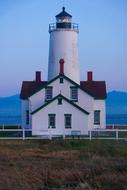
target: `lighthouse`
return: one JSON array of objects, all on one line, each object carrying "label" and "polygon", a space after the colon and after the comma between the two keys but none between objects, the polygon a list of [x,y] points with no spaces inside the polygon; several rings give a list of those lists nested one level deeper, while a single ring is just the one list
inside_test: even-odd
[{"label": "lighthouse", "polygon": [[78,84],[80,84],[80,73],[79,68],[78,49],[78,35],[79,31],[78,28],[78,24],[76,24],[72,23],[72,16],[68,13],[65,11],[65,7],[63,7],[62,10],[62,12],[57,15],[56,16],[56,23],[50,24],[49,27],[50,40],[49,41],[49,52],[48,71],[48,81],[52,80],[55,77],[59,74],[60,67],[59,62],[60,58],[64,60],[64,75],[68,77],[72,80]]},{"label": "lighthouse", "polygon": [[106,109],[105,104],[106,106],[106,85],[105,81],[97,81],[93,78],[93,74],[90,70],[87,74],[87,80],[80,81],[79,63],[78,56],[78,25],[72,23],[72,16],[66,12],[64,6],[61,11],[56,17],[56,24],[49,24],[49,32],[50,36],[49,51],[48,74],[48,79],[46,82],[41,76],[41,71],[36,71],[34,80],[30,81],[23,81],[21,91],[20,97],[22,101],[22,128],[31,128],[32,132],[32,135],[41,137],[45,138],[60,137],[72,136],[89,135],[89,130],[98,128],[102,129],[105,128],[106,116],[105,118]]}]

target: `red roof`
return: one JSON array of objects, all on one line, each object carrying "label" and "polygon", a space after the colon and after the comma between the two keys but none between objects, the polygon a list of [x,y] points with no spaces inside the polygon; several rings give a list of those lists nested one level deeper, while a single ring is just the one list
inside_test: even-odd
[{"label": "red roof", "polygon": [[80,84],[81,88],[87,91],[91,94],[97,99],[105,99],[106,97],[106,85],[105,81],[81,81]]},{"label": "red roof", "polygon": [[[106,86],[105,81],[81,81],[80,83],[80,87],[87,92],[92,95],[96,99],[105,99],[106,97]],[[24,81],[22,85],[21,94],[20,93],[20,98],[25,100],[26,99],[31,95],[35,93],[44,87],[45,87],[48,82],[46,81],[37,82],[35,81]]]},{"label": "red roof", "polygon": [[21,90],[20,97],[22,99],[26,99],[32,94],[38,91],[47,84],[47,81],[35,82],[37,81],[23,81]]}]

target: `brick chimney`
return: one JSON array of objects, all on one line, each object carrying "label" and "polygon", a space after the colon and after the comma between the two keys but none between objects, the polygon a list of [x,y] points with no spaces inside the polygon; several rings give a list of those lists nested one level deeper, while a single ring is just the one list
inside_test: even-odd
[{"label": "brick chimney", "polygon": [[64,75],[64,59],[60,59],[59,64],[60,62],[60,74]]},{"label": "brick chimney", "polygon": [[40,71],[36,71],[35,80],[37,82],[41,82],[41,72]]},{"label": "brick chimney", "polygon": [[93,81],[93,73],[90,71],[88,71],[87,74],[87,81],[90,81],[88,82]]}]

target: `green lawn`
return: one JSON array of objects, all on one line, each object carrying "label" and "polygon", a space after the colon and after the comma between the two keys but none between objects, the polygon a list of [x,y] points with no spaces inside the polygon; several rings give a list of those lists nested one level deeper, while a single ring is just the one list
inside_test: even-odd
[{"label": "green lawn", "polygon": [[82,185],[85,189],[96,190],[122,190],[127,189],[127,142],[123,141],[103,140],[83,140],[74,139],[70,140],[32,140],[20,141],[14,140],[10,141],[2,140],[0,142],[0,189],[15,190],[51,190],[55,189],[68,190],[80,190]]}]

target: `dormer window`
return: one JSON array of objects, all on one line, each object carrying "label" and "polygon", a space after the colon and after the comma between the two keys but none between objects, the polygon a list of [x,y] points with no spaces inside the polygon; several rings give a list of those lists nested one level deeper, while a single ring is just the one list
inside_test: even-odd
[{"label": "dormer window", "polygon": [[45,100],[47,101],[52,99],[53,95],[53,88],[48,86],[45,90]]},{"label": "dormer window", "polygon": [[70,97],[72,101],[78,101],[78,88],[76,87],[70,87]]}]

